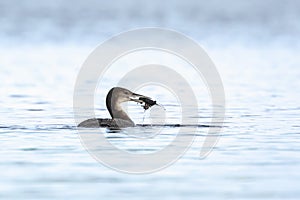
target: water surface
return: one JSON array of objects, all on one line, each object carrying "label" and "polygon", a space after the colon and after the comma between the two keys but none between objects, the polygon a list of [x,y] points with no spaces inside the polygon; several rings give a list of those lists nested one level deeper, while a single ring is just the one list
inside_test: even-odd
[{"label": "water surface", "polygon": [[[165,3],[139,10],[135,4],[125,4],[122,12],[119,6],[105,5],[99,15],[92,9],[90,16],[78,17],[77,13],[66,5],[61,7],[62,11],[56,10],[57,3],[49,7],[49,14],[40,12],[42,5],[36,4],[35,8],[24,3],[22,11],[8,2],[1,2],[10,12],[1,14],[4,24],[1,28],[1,41],[5,41],[0,48],[0,143],[0,199],[7,199],[128,199],[184,199],[300,199],[300,175],[299,102],[300,96],[299,26],[296,9],[297,5],[277,3],[268,10],[263,9],[266,3],[252,5],[244,4],[228,8],[224,3],[222,12],[214,6],[213,0],[207,7],[207,14],[200,12],[196,15],[189,11],[202,8],[201,4],[194,3],[190,5],[172,4],[172,8],[176,8],[178,12],[169,9]],[[183,31],[202,44],[217,66],[224,84],[226,96],[226,117],[219,142],[208,157],[199,160],[199,153],[208,128],[204,126],[198,128],[195,141],[187,153],[174,164],[156,173],[144,175],[133,175],[116,172],[99,163],[90,156],[81,144],[73,117],[73,91],[77,73],[85,59],[98,43],[122,30],[136,27],[153,25],[164,26]],[[128,129],[115,133],[111,133],[105,129],[101,130],[114,144],[132,152],[147,153],[161,149],[177,132],[179,127],[165,127],[162,136],[146,146],[127,137]],[[206,125],[210,122],[210,104],[207,93],[200,93],[199,98],[199,123]],[[176,101],[165,105],[173,124],[180,122]],[[96,115],[100,117],[108,117],[103,96],[98,96]],[[130,104],[130,112],[136,122],[141,123],[140,119],[144,116],[143,110],[134,104]],[[137,127],[138,131],[151,134],[155,127]],[[77,4],[71,7],[80,11],[88,7]],[[163,94],[156,94],[156,98],[166,102]],[[37,16],[45,16],[40,18],[24,13],[29,10]],[[107,89],[109,84],[113,85],[115,80],[107,79]],[[41,31],[29,27],[37,24]],[[24,24],[17,20],[24,17]],[[204,85],[193,85],[199,89]]]}]

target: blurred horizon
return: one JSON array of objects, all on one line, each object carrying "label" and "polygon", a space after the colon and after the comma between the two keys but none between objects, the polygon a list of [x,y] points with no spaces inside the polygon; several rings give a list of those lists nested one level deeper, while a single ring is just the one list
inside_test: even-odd
[{"label": "blurred horizon", "polygon": [[189,3],[174,0],[168,1],[138,1],[118,0],[113,3],[106,1],[87,0],[85,1],[64,1],[60,0],[48,1],[29,0],[21,1],[2,1],[0,3],[0,43],[9,45],[16,43],[22,44],[41,43],[95,43],[123,31],[143,27],[159,27],[173,29],[185,33],[199,41],[208,40],[223,43],[236,41],[250,43],[281,43],[291,45],[299,45],[300,26],[299,20],[300,16],[300,2],[291,0],[284,1],[272,0],[261,1],[257,0],[251,1],[218,0],[204,1],[191,0]]}]

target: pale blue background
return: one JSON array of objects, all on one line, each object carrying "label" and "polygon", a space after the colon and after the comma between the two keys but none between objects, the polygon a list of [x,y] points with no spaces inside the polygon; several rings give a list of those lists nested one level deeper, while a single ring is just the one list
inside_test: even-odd
[{"label": "pale blue background", "polygon": [[[201,1],[120,1],[76,1],[0,0],[0,7],[0,152],[0,199],[170,199],[300,199],[300,173],[299,106],[300,64],[299,54],[300,46],[300,2],[291,0],[283,1],[260,0],[248,1],[223,1],[219,0]],[[170,167],[154,174],[140,176],[121,174],[105,167],[94,160],[82,147],[78,138],[73,118],[72,99],[74,83],[81,65],[92,50],[104,40],[122,31],[145,26],[153,26],[170,28],[184,33],[199,42],[206,50],[215,63],[223,80],[227,99],[227,117],[220,141],[212,153],[204,160],[199,160],[198,155],[200,147],[196,142],[186,156]],[[202,101],[200,111],[201,119],[207,120],[209,111],[205,106],[207,102]],[[114,142],[122,145],[123,141],[121,135],[111,136]],[[198,140],[203,140],[206,129],[200,129]],[[169,112],[176,118],[176,107],[169,106]],[[173,134],[176,129],[166,129],[165,134]],[[107,112],[102,108],[98,113],[108,116]],[[134,144],[127,148],[135,148]]]}]

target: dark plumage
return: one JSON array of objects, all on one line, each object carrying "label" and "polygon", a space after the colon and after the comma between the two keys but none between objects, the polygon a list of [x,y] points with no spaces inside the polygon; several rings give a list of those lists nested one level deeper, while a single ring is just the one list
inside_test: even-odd
[{"label": "dark plumage", "polygon": [[119,87],[113,87],[108,93],[106,99],[106,106],[112,118],[112,119],[93,118],[84,121],[79,124],[78,127],[95,128],[99,127],[118,128],[130,127],[135,126],[134,122],[132,121],[125,111],[121,108],[121,103],[128,101],[134,101],[139,103],[144,104],[143,107],[145,110],[152,106],[156,104],[156,101],[151,100],[149,97],[134,93],[127,89]]}]

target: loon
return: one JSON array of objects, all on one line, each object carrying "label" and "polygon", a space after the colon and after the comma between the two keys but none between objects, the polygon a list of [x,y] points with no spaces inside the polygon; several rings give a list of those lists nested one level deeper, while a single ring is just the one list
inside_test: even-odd
[{"label": "loon", "polygon": [[129,101],[133,101],[142,104],[144,104],[143,107],[146,110],[150,107],[156,104],[156,101],[154,101],[149,97],[131,92],[130,90],[120,87],[113,87],[108,93],[106,97],[106,106],[111,116],[111,119],[105,118],[96,118],[88,119],[82,122],[77,126],[79,127],[90,128],[94,128],[103,127],[119,129],[120,128],[133,127],[136,125],[135,124],[130,118],[127,114],[122,108],[121,103]]}]

